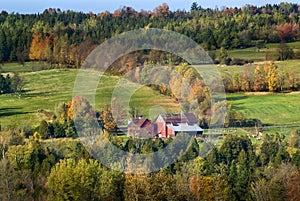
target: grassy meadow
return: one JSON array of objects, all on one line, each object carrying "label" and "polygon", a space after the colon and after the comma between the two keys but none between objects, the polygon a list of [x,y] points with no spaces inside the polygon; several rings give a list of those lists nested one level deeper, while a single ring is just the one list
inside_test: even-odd
[{"label": "grassy meadow", "polygon": [[[54,111],[57,104],[65,102],[72,99],[74,83],[78,71],[73,69],[51,69],[42,63],[32,63],[27,63],[23,66],[18,64],[12,63],[2,65],[1,69],[4,73],[18,71],[25,80],[26,84],[24,89],[25,93],[20,96],[16,95],[0,95],[0,123],[3,128],[16,127],[23,128],[34,125],[35,127],[41,121],[41,117],[39,116],[37,111],[41,109]],[[265,124],[300,124],[300,120],[299,116],[300,110],[300,95],[296,93],[294,94],[227,94],[228,101],[232,101],[234,105],[234,110],[238,110],[243,112],[247,118],[255,118],[259,119]],[[140,113],[149,116],[153,107],[160,106],[167,112],[176,112],[180,111],[178,103],[172,99],[162,95],[146,86],[138,90],[132,95],[130,100],[132,104],[138,108]],[[95,109],[101,109],[110,103],[114,90],[120,79],[119,77],[106,75],[102,77],[97,89],[95,105]],[[279,68],[287,72],[292,71],[300,77],[300,60],[291,60],[289,61],[276,62]],[[253,64],[248,66],[235,66],[217,67],[221,73],[240,73],[246,68],[255,68],[257,64]]]},{"label": "grassy meadow", "polygon": [[254,118],[259,119],[265,124],[280,124],[278,125],[285,124],[300,124],[300,120],[299,116],[300,112],[300,94],[240,94],[227,94],[227,100],[232,101],[234,106],[234,110],[242,111],[247,118]]},{"label": "grassy meadow", "polygon": [[[25,128],[29,125],[37,125],[41,120],[37,111],[41,109],[54,111],[57,104],[66,102],[72,99],[74,83],[77,75],[78,70],[48,70],[32,72],[28,72],[25,70],[21,75],[25,80],[26,84],[24,89],[25,93],[19,96],[19,95],[6,94],[0,96],[0,123],[3,128],[12,127]],[[173,100],[158,93],[147,87],[143,87],[136,91],[132,96],[130,101],[139,109],[142,114],[147,113],[152,106],[160,105],[165,108],[166,111],[172,112],[179,111],[179,105]],[[97,88],[95,106],[96,109],[100,109],[111,103],[110,102],[115,86],[119,82],[119,77],[115,76],[102,76]]]},{"label": "grassy meadow", "polygon": [[[228,56],[232,58],[239,58],[247,60],[252,60],[255,62],[265,61],[266,57],[268,57],[268,60],[276,60],[278,57],[278,49],[280,44],[276,43],[272,43],[274,44],[266,44],[265,48],[258,49],[257,47],[253,47],[242,49],[240,49],[228,50]],[[288,47],[290,47],[292,50],[293,49],[294,54],[299,55],[300,53],[300,41],[295,42],[287,43]]]},{"label": "grassy meadow", "polygon": [[[281,70],[285,72],[292,72],[299,76],[300,78],[300,60],[288,60],[284,61],[276,61],[275,63],[279,68]],[[253,70],[253,73],[258,64],[264,65],[264,62],[257,62],[259,63],[255,63],[244,66],[218,66],[218,70],[219,70],[221,74],[224,73],[228,73],[232,74],[237,73],[242,73],[247,67],[247,69],[249,68]]]}]

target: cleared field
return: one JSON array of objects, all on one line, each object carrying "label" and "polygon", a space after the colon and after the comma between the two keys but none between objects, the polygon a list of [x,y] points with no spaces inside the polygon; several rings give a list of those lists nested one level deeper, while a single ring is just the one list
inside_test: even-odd
[{"label": "cleared field", "polygon": [[227,100],[233,102],[234,106],[234,110],[240,111],[244,113],[245,117],[250,118],[256,118],[261,120],[265,124],[300,124],[300,94],[279,94],[257,95],[235,94],[227,94]]},{"label": "cleared field", "polygon": [[[228,52],[228,56],[232,58],[239,58],[247,60],[260,61],[264,61],[265,59],[265,50],[259,50],[255,47],[251,47],[251,48],[242,49],[230,50]],[[273,55],[273,50],[272,53]]]},{"label": "cleared field", "polygon": [[[300,60],[289,60],[285,61],[276,61],[275,63],[279,68],[281,70],[285,72],[292,72],[299,76],[300,78]],[[243,66],[219,66],[217,67],[221,74],[224,73],[229,73],[233,75],[233,74],[238,73],[242,73],[246,68],[249,69],[249,68],[253,70],[253,73],[258,64],[264,64],[264,62],[257,62],[259,63],[254,63],[249,65]]]},{"label": "cleared field", "polygon": [[[0,123],[3,128],[12,127],[25,128],[32,125],[37,125],[41,120],[37,114],[38,109],[55,110],[55,106],[60,103],[66,102],[72,99],[74,83],[78,70],[47,70],[43,71],[22,73],[21,76],[25,78],[26,83],[25,88],[26,93],[20,96],[10,95],[0,95]],[[171,99],[158,93],[147,87],[143,87],[133,93],[130,100],[136,108],[138,108],[141,114],[148,115],[151,108],[158,105],[171,112],[179,111],[179,107],[178,103]],[[96,94],[95,108],[100,109],[111,103],[111,99],[115,86],[119,82],[119,77],[115,76],[103,76],[99,82]]]},{"label": "cleared field", "polygon": [[0,65],[0,72],[34,72],[44,70],[48,70],[56,68],[58,68],[60,67],[56,65],[52,65],[52,66],[45,62],[26,62],[22,65],[18,63],[7,63]]},{"label": "cleared field", "polygon": [[[291,48],[296,49],[300,49],[300,41],[295,41],[297,42],[292,42],[286,44]],[[266,47],[269,48],[278,48],[278,45],[280,44],[276,43],[274,44],[267,44]]]},{"label": "cleared field", "polygon": [[[266,44],[266,47],[261,49],[259,49],[256,47],[254,47],[242,49],[228,50],[228,56],[232,58],[239,58],[247,60],[253,60],[254,62],[263,61],[264,61],[267,56],[269,59],[270,60],[276,60],[278,57],[278,49],[280,44],[276,43],[272,44]],[[298,55],[299,55],[300,51],[300,41],[295,42],[287,43],[288,46],[293,49],[294,53]]]},{"label": "cleared field", "polygon": [[[0,95],[0,124],[2,128],[9,127],[13,128],[16,127],[23,128],[38,124],[41,120],[37,113],[38,109],[54,110],[56,105],[60,103],[65,102],[72,99],[74,83],[78,70],[51,70],[35,71],[32,67],[33,64],[37,69],[41,69],[37,63],[26,63],[24,67],[18,64],[6,64],[0,68],[6,72],[16,71],[21,72],[21,76],[25,78],[26,83],[25,88],[26,93],[21,96],[7,95]],[[227,94],[228,100],[233,102],[235,110],[242,111],[247,118],[256,118],[261,120],[266,124],[300,124],[300,94],[273,94],[265,95]],[[162,95],[147,87],[143,87],[131,94],[130,103],[136,107],[141,114],[149,117],[152,109],[159,106],[163,108],[166,112],[176,112],[180,111],[178,103],[168,97]],[[100,109],[110,104],[115,87],[118,83],[120,78],[116,76],[103,76],[99,84],[97,89],[95,105],[96,109]],[[285,71],[292,71],[300,77],[300,60],[277,62],[278,67]],[[217,67],[222,74],[226,72],[231,74],[240,73],[246,68],[255,68],[256,64],[248,66],[239,66]]]}]

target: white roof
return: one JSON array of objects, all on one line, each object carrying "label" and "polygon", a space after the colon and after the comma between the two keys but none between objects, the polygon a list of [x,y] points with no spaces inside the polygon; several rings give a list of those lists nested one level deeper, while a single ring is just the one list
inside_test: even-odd
[{"label": "white roof", "polygon": [[203,129],[196,124],[180,123],[179,123],[175,125],[174,126],[171,122],[171,124],[167,124],[167,127],[171,129],[176,132],[192,132],[203,131]]}]

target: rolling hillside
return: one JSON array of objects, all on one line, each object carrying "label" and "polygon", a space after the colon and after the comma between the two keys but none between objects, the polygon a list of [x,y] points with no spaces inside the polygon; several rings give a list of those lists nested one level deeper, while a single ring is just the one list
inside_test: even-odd
[{"label": "rolling hillside", "polygon": [[[10,70],[22,72],[21,76],[25,78],[26,83],[25,88],[25,93],[20,96],[10,95],[0,95],[0,122],[3,128],[8,127],[18,127],[22,128],[28,125],[37,125],[42,119],[37,115],[37,111],[41,109],[54,111],[57,104],[65,102],[72,99],[73,88],[75,79],[77,74],[77,70],[47,70],[30,72],[32,64],[27,63],[24,67],[14,64],[6,64],[1,68],[7,72]],[[233,102],[234,107],[233,109],[241,111],[248,118],[259,118],[263,123],[270,124],[300,124],[299,114],[300,110],[300,96],[297,94],[270,94],[266,95],[236,94],[227,94],[228,100]],[[139,109],[141,114],[148,116],[150,108],[160,105],[166,112],[180,112],[178,103],[169,97],[164,96],[153,90],[147,87],[143,87],[134,93],[131,99],[131,103]],[[107,75],[102,77],[97,89],[95,108],[100,109],[110,103],[112,94],[116,85],[120,77]],[[285,70],[292,70],[299,75],[300,71],[299,59],[295,61],[290,61],[278,62],[279,67]],[[228,72],[232,73],[236,72],[240,72],[245,68],[238,66],[230,66],[228,67],[219,67],[220,73]],[[256,66],[252,65],[253,69]]]}]

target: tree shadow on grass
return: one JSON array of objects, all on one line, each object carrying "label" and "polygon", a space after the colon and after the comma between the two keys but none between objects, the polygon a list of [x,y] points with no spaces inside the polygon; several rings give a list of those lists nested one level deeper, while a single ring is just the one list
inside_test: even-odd
[{"label": "tree shadow on grass", "polygon": [[28,114],[32,112],[27,112],[19,111],[23,108],[14,107],[16,108],[11,107],[9,108],[0,108],[0,118],[2,117],[15,116],[13,115]]},{"label": "tree shadow on grass", "polygon": [[54,94],[54,92],[35,92],[29,93],[31,92],[30,90],[26,90],[24,94],[21,96],[25,97],[29,97],[31,98],[33,97],[44,96],[50,96]]},{"label": "tree shadow on grass", "polygon": [[226,97],[227,101],[234,101],[246,99],[249,97],[243,95],[241,96],[236,96],[230,97]]}]

